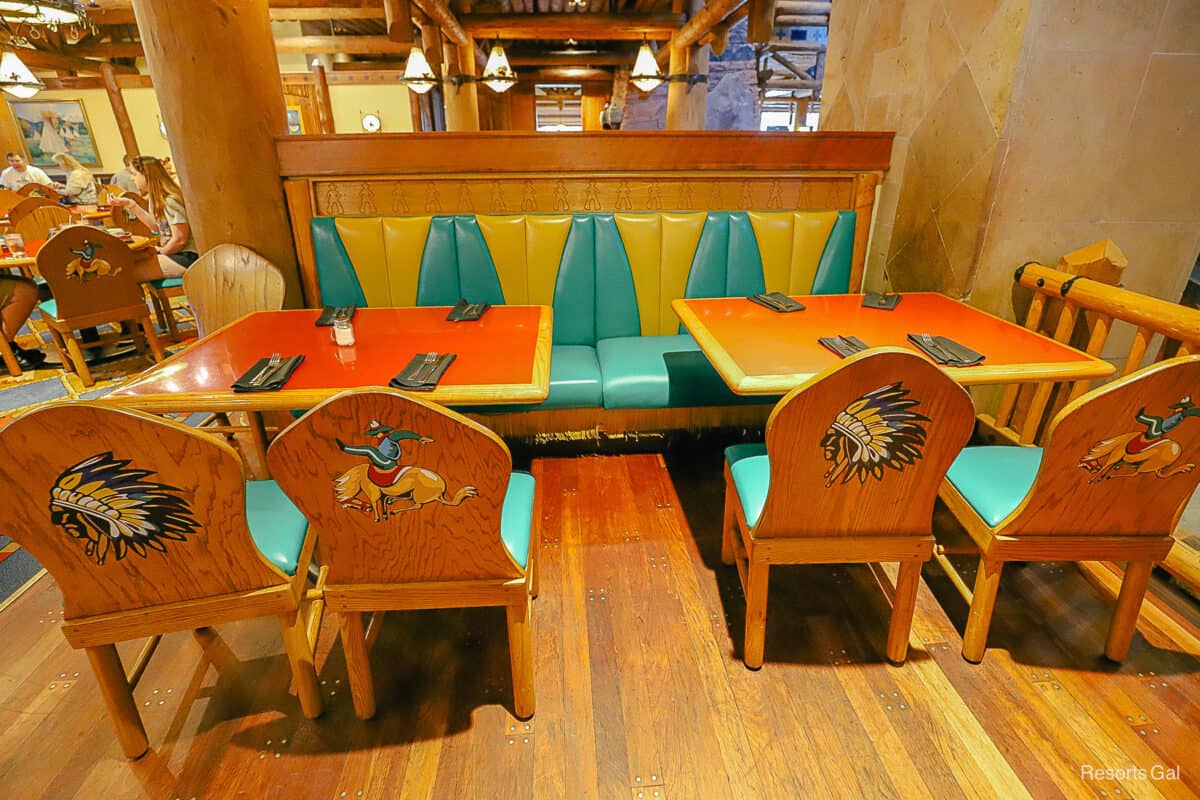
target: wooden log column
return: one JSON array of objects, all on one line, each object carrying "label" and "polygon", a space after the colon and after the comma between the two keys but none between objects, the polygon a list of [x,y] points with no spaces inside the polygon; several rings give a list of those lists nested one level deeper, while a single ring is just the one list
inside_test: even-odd
[{"label": "wooden log column", "polygon": [[[669,83],[666,116],[666,130],[705,130],[708,86],[703,82],[692,84],[686,80],[673,80]],[[707,77],[709,56],[708,46],[675,47],[670,49],[669,76],[695,74]]]},{"label": "wooden log column", "polygon": [[314,60],[311,70],[315,89],[320,128],[322,134],[332,135],[336,132],[335,128],[332,104],[325,67],[318,61]]},{"label": "wooden log column", "polygon": [[295,250],[285,202],[274,138],[287,133],[280,75],[266,0],[211,0],[201,3],[181,3],[176,0],[133,0],[133,9],[185,196],[189,220],[201,252],[225,242],[247,245],[272,262],[283,272],[287,284],[286,305],[294,307],[303,303]]},{"label": "wooden log column", "polygon": [[445,42],[442,49],[446,55],[445,78],[443,86],[446,114],[446,131],[480,131],[480,121],[477,88],[477,84],[473,81],[462,82],[455,86],[451,78],[458,75],[473,79],[476,74],[474,52],[474,40],[466,45],[460,45],[453,42]]},{"label": "wooden log column", "polygon": [[118,81],[116,73],[111,63],[106,62],[101,65],[101,73],[106,92],[120,133],[125,153],[137,156],[140,152],[136,137]]}]

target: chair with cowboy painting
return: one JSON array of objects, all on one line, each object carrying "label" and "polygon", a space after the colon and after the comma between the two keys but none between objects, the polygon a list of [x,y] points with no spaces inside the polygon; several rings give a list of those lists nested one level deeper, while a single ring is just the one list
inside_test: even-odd
[{"label": "chair with cowboy painting", "polygon": [[[316,406],[275,439],[267,455],[271,473],[321,534],[325,608],[337,611],[355,711],[362,720],[374,716],[376,704],[369,658],[385,610],[502,606],[506,609],[515,716],[525,719],[534,713],[534,696],[530,630],[531,596],[536,594],[533,557],[535,486],[531,474],[512,471],[511,455],[501,439],[477,423],[437,405],[390,390],[360,389],[346,391]],[[365,626],[363,612],[376,612]]]},{"label": "chair with cowboy painting", "polygon": [[[207,626],[256,617],[277,617],[303,713],[312,719],[322,711],[309,634],[319,620],[300,611],[315,538],[303,516],[272,481],[243,482],[241,460],[228,444],[186,426],[136,412],[79,402],[41,407],[18,418],[0,432],[0,511],[5,533],[27,550],[54,577],[63,597],[63,632],[72,647],[86,650],[125,756],[134,760],[149,748],[133,692],[162,633],[193,629],[202,644],[208,640]],[[115,643],[151,637],[127,673]]]},{"label": "chair with cowboy painting", "polygon": [[150,320],[149,311],[140,286],[133,273],[134,254],[120,239],[100,229],[84,226],[72,226],[60,231],[41,248],[37,255],[38,270],[53,294],[53,299],[39,305],[65,367],[70,364],[86,388],[95,383],[83,354],[83,349],[103,346],[130,335],[119,331],[85,343],[75,338],[75,331],[108,323],[136,323],[142,330],[136,340],[143,352],[147,344],[156,362],[164,359],[164,352]]},{"label": "chair with cowboy painting", "polygon": [[922,564],[930,558],[934,541],[930,527],[938,487],[951,462],[968,440],[974,424],[974,410],[967,392],[931,363],[905,349],[876,348],[851,357],[792,390],[779,402],[768,419],[765,444],[738,444],[726,449],[725,480],[726,484],[722,558],[726,564],[736,563],[746,599],[744,664],[757,670],[763,662],[769,572],[771,565],[900,562],[885,656],[896,664],[905,660]]},{"label": "chair with cowboy painting", "polygon": [[956,553],[979,553],[980,560],[973,591],[954,573],[956,585],[970,604],[963,645],[963,658],[977,663],[983,659],[1003,564],[1007,561],[1127,561],[1105,647],[1105,656],[1118,663],[1127,656],[1154,562],[1164,559],[1173,544],[1172,534],[1186,503],[1200,483],[1200,410],[1189,396],[1200,386],[1200,355],[1159,362],[1085,394],[1064,407],[1052,421],[1043,447],[991,446],[966,448],[948,471],[940,496],[962,525],[969,538],[954,542],[953,532],[939,532],[939,562],[952,575],[954,568],[945,555]]}]

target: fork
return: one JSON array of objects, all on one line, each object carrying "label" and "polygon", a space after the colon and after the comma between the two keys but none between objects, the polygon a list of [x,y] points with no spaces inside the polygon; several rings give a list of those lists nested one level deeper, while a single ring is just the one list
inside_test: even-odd
[{"label": "fork", "polygon": [[412,384],[421,384],[427,381],[435,368],[439,358],[439,354],[434,351],[430,351],[426,355],[422,363],[413,374],[411,378],[402,382]]},{"label": "fork", "polygon": [[281,362],[281,354],[275,351],[272,355],[267,365],[260,370],[250,382],[250,386],[258,386],[262,384],[268,374],[278,367]]},{"label": "fork", "polygon": [[948,365],[956,365],[960,360],[951,353],[927,333],[922,333],[919,337],[924,345],[937,357],[939,357]]}]

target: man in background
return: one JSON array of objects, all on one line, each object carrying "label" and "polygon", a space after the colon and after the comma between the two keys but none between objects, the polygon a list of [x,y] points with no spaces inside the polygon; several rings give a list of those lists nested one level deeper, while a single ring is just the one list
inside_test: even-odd
[{"label": "man in background", "polygon": [[137,188],[133,181],[130,169],[130,164],[132,160],[137,155],[128,153],[123,156],[124,169],[118,171],[113,174],[110,182],[124,191],[131,192],[138,192]]},{"label": "man in background", "polygon": [[22,156],[14,152],[7,152],[7,159],[9,166],[0,173],[0,185],[15,192],[29,183],[35,183],[51,187],[52,182],[45,172],[36,166],[27,165]]}]

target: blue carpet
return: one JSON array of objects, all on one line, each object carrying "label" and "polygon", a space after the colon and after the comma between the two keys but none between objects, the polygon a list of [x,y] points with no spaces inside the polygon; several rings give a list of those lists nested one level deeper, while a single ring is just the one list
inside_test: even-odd
[{"label": "blue carpet", "polygon": [[[0,561],[0,603],[19,589],[42,568],[25,549],[19,549]],[[0,549],[11,541],[6,537],[0,535]]]},{"label": "blue carpet", "polygon": [[15,385],[0,392],[0,412],[21,408],[35,404],[61,398],[67,396],[68,392],[62,381],[57,377],[26,384]]}]

